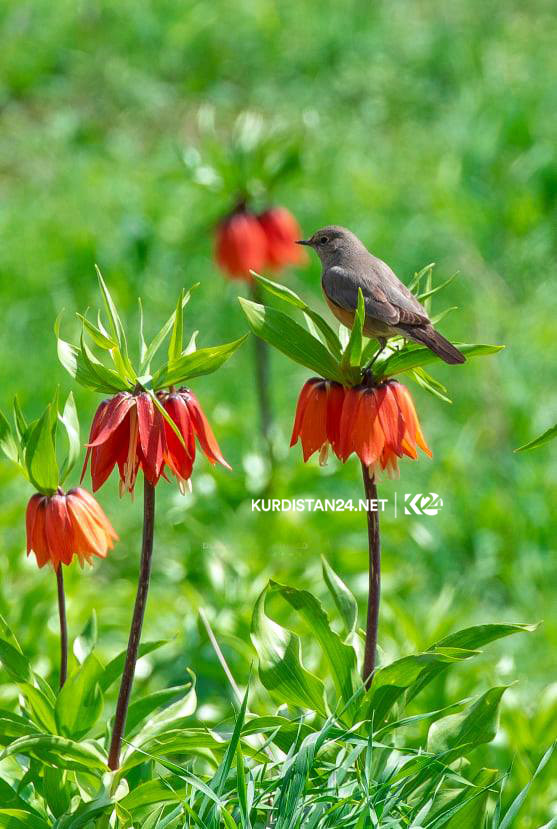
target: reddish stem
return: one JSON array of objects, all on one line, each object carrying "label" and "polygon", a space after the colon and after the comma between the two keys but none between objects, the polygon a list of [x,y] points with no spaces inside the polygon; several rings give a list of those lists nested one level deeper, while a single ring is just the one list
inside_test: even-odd
[{"label": "reddish stem", "polygon": [[60,562],[56,571],[60,632],[60,689],[64,686],[67,676],[68,650],[68,636],[66,614],[65,594],[62,567]]},{"label": "reddish stem", "polygon": [[[368,530],[369,564],[368,599],[366,633],[362,679],[367,690],[371,685],[376,665],[376,654],[378,634],[379,607],[380,601],[380,568],[381,560],[379,520],[379,515],[377,507],[377,490],[374,476],[370,475],[368,467],[362,462],[362,467],[365,495],[368,502],[367,516]],[[373,500],[375,503],[375,510],[371,509]]]}]

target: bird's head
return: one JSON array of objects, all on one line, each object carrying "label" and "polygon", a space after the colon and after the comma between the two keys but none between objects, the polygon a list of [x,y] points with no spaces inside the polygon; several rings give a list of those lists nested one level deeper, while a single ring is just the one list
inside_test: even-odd
[{"label": "bird's head", "polygon": [[341,263],[345,254],[349,254],[356,247],[362,246],[359,240],[349,229],[336,225],[329,225],[318,230],[309,238],[305,240],[300,240],[296,243],[311,247],[315,250],[325,268]]}]

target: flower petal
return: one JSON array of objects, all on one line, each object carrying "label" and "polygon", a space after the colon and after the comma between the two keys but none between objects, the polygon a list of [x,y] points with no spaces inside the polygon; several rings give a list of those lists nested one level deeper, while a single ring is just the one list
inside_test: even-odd
[{"label": "flower petal", "polygon": [[224,458],[209,423],[206,418],[195,395],[188,389],[186,402],[195,434],[204,453],[211,463],[218,462],[226,468],[232,469]]},{"label": "flower petal", "polygon": [[140,443],[142,454],[142,468],[149,482],[154,485],[158,482],[164,462],[165,443],[164,428],[164,421],[161,414],[148,394],[143,393],[136,396]]},{"label": "flower petal", "polygon": [[130,410],[135,404],[135,398],[128,393],[122,392],[109,400],[97,435],[87,445],[90,449],[101,445],[107,441],[114,433],[118,428]]},{"label": "flower petal", "polygon": [[50,558],[56,570],[61,562],[69,566],[74,552],[74,535],[67,509],[65,495],[57,494],[47,499],[45,527],[46,537],[50,553]]}]

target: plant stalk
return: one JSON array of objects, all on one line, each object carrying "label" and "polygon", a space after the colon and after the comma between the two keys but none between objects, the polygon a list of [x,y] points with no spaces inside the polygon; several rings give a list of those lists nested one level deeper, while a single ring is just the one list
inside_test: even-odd
[{"label": "plant stalk", "polygon": [[[380,572],[381,558],[379,516],[377,505],[377,489],[374,476],[370,475],[368,467],[362,462],[363,479],[365,495],[368,503],[367,516],[369,556],[368,601],[364,661],[362,677],[366,690],[370,687],[376,665],[376,658],[380,597]],[[374,500],[376,510],[370,509]]]},{"label": "plant stalk", "polygon": [[[273,465],[273,457],[271,437],[272,411],[270,391],[269,351],[267,343],[258,337],[254,337],[254,350],[256,381],[256,389],[259,411],[260,430],[266,445],[271,465]],[[257,284],[253,283],[251,287],[252,298],[256,302],[260,302],[260,296]]]},{"label": "plant stalk", "polygon": [[139,579],[129,638],[126,657],[115,715],[108,764],[110,769],[115,770],[119,768],[120,753],[137,659],[149,587],[153,548],[155,513],[155,487],[144,479],[144,517],[142,546]]},{"label": "plant stalk", "polygon": [[67,677],[68,651],[68,636],[64,584],[62,568],[62,564],[60,562],[56,571],[60,632],[60,688],[63,687]]}]

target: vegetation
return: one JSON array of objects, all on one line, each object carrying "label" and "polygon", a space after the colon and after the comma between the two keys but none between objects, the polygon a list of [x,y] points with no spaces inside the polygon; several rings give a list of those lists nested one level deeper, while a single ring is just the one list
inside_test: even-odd
[{"label": "vegetation", "polygon": [[[550,746],[557,737],[557,698],[552,671],[555,642],[555,444],[517,455],[512,451],[554,424],[555,215],[555,12],[548,0],[521,3],[324,3],[260,0],[253,4],[6,2],[2,22],[0,170],[1,409],[7,409],[15,393],[31,418],[43,412],[59,382],[61,400],[73,391],[85,435],[100,397],[76,385],[59,365],[52,327],[62,307],[64,337],[80,340],[74,312],[97,306],[96,262],[110,286],[128,330],[136,330],[141,294],[149,343],[181,292],[200,282],[185,316],[185,341],[199,328],[198,347],[238,340],[249,330],[236,296],[250,297],[250,286],[223,278],[211,259],[214,226],[233,206],[240,183],[221,171],[246,169],[256,209],[267,207],[252,153],[229,153],[236,130],[277,134],[289,162],[271,182],[271,200],[292,210],[306,235],[331,220],[350,227],[409,284],[413,274],[434,260],[439,282],[459,272],[443,294],[444,304],[459,306],[438,327],[455,342],[506,343],[503,353],[456,370],[436,365],[435,378],[449,388],[450,406],[414,384],[411,389],[433,460],[401,461],[401,480],[381,483],[381,497],[437,492],[445,504],[437,516],[382,515],[383,571],[380,666],[402,665],[403,675],[357,716],[362,700],[340,695],[334,647],[356,663],[367,592],[365,519],[359,512],[253,512],[250,500],[268,494],[269,466],[266,442],[259,438],[252,337],[216,375],[196,378],[194,385],[233,472],[198,461],[190,496],[161,481],[157,488],[157,531],[143,643],[132,699],[124,786],[119,790],[104,778],[107,742],[137,581],[141,528],[138,504],[118,499],[115,477],[97,495],[121,540],[105,560],[83,571],[64,569],[71,648],[69,690],[57,703],[59,643],[55,580],[25,557],[24,511],[31,490],[10,464],[0,464],[0,612],[7,624],[1,631],[0,743],[8,748],[0,770],[0,825],[102,825],[118,800],[118,825],[264,826],[271,814],[277,826],[479,827],[487,809],[489,827],[539,829],[557,815],[557,780]],[[360,498],[361,484],[358,461],[302,464],[299,448],[287,450],[297,397],[308,370],[270,353],[275,497]],[[306,696],[275,684],[266,638],[271,630],[289,644]],[[277,277],[333,323],[320,295],[318,263],[312,260]]]}]

